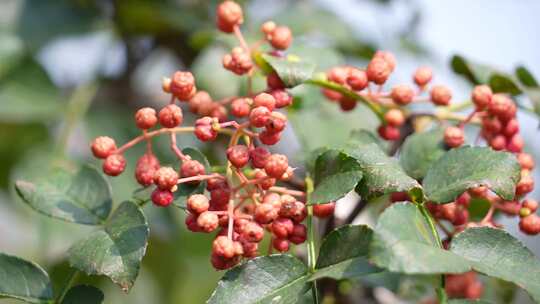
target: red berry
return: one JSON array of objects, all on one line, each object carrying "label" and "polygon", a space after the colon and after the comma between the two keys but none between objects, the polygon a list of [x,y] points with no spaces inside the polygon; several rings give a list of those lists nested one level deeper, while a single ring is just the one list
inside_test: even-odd
[{"label": "red berry", "polygon": [[211,199],[211,204],[219,206],[227,206],[229,202],[231,193],[231,189],[227,186],[226,187],[222,187],[214,189],[210,191]]},{"label": "red berry", "polygon": [[507,144],[506,149],[511,152],[516,153],[521,153],[523,149],[524,145],[524,141],[522,137],[518,134],[515,134],[515,135],[511,137]]},{"label": "red berry", "polygon": [[516,118],[512,119],[511,119],[508,121],[506,123],[503,130],[503,134],[508,137],[512,137],[514,135],[519,132],[519,123]]},{"label": "red berry", "polygon": [[232,50],[230,54],[224,55],[222,59],[222,64],[225,69],[229,70],[238,75],[243,75],[247,73],[252,69],[253,65],[250,54],[246,52],[243,48],[237,47]]},{"label": "red berry", "polygon": [[180,100],[188,100],[196,94],[195,80],[192,74],[189,72],[176,71],[173,75],[170,86],[170,90],[173,95]]},{"label": "red berry", "polygon": [[[183,178],[196,176],[199,175],[204,175],[205,173],[205,168],[203,164],[196,160],[187,160],[182,163],[180,170],[180,174]],[[198,180],[193,182],[189,182],[192,184],[198,184]]]},{"label": "red berry", "polygon": [[102,168],[105,174],[109,175],[110,176],[117,176],[121,174],[124,170],[126,165],[126,161],[123,155],[119,154],[112,154],[107,157],[103,163],[103,167]]},{"label": "red berry", "polygon": [[277,132],[269,132],[268,130],[262,131],[264,132],[259,133],[259,139],[263,144],[268,145],[273,145],[277,143],[281,138],[281,133]]},{"label": "red berry", "polygon": [[270,89],[275,90],[279,90],[285,88],[285,86],[284,84],[276,72],[275,73],[274,71],[269,74],[268,74],[266,79],[267,81],[267,85]]},{"label": "red berry", "polygon": [[271,227],[272,231],[277,238],[287,238],[289,234],[293,233],[294,224],[292,220],[288,218],[280,217],[277,218],[277,219],[272,222],[272,226]]},{"label": "red berry", "polygon": [[486,198],[488,194],[488,188],[484,186],[479,186],[475,187],[468,189],[468,192],[473,196],[479,198]]},{"label": "red berry", "polygon": [[456,226],[458,226],[463,225],[467,223],[469,219],[469,213],[467,209],[456,209],[454,217],[452,221],[452,224]]},{"label": "red berry", "polygon": [[263,190],[267,190],[274,186],[276,182],[276,180],[277,179],[268,177],[268,176],[265,172],[265,171],[260,170],[256,170],[255,173],[255,178],[261,180],[259,183],[259,185]]},{"label": "red berry", "polygon": [[288,240],[297,245],[302,243],[306,241],[307,235],[307,229],[305,225],[301,224],[295,224],[292,233],[289,235]]},{"label": "red berry", "polygon": [[382,59],[386,61],[390,69],[390,71],[393,71],[395,68],[397,63],[396,60],[395,56],[390,52],[386,51],[378,51],[374,54],[373,58],[378,58]]},{"label": "red berry", "polygon": [[159,121],[162,126],[166,128],[172,128],[176,127],[181,124],[183,120],[183,116],[182,111],[180,107],[174,104],[170,104],[165,107],[161,109],[158,115],[159,117]]},{"label": "red berry", "polygon": [[275,22],[271,21],[265,21],[261,26],[261,32],[266,35],[266,36],[271,34],[275,29],[277,26]]},{"label": "red berry", "polygon": [[272,154],[268,159],[264,167],[265,172],[271,177],[279,179],[287,170],[288,166],[288,160],[286,156],[281,154]]},{"label": "red berry", "polygon": [[267,107],[263,106],[262,106],[252,109],[249,118],[250,123],[255,127],[264,127],[268,121],[270,116],[270,111]]},{"label": "red berry", "polygon": [[157,188],[152,192],[151,197],[152,202],[157,206],[164,207],[165,207],[171,204],[174,198],[174,196],[172,192],[168,190],[162,190],[158,188]]},{"label": "red berry", "polygon": [[497,135],[490,140],[489,145],[495,150],[499,151],[505,149],[507,145],[507,141],[505,137],[502,135]]},{"label": "red berry", "polygon": [[215,118],[220,122],[225,122],[227,119],[227,109],[222,105],[215,103],[213,108],[211,112],[210,111],[210,116]]},{"label": "red berry", "polygon": [[91,145],[91,149],[94,156],[98,158],[104,159],[106,158],[115,152],[117,148],[114,139],[111,138],[106,136],[101,136],[96,138],[95,138]]},{"label": "red berry", "polygon": [[154,155],[150,153],[146,153],[138,159],[136,166],[135,173],[136,180],[143,186],[147,186],[153,183],[155,173],[160,167],[159,161]]},{"label": "red berry", "polygon": [[243,21],[243,13],[242,8],[238,4],[233,1],[229,1],[227,0],[218,5],[216,14],[217,20],[216,22],[219,29],[224,32],[229,33],[233,32],[234,26],[242,25]]},{"label": "red berry", "polygon": [[241,242],[243,249],[243,257],[248,258],[252,258],[257,256],[258,254],[258,244],[254,242],[242,241]]},{"label": "red berry", "polygon": [[292,33],[290,29],[288,27],[284,26],[277,26],[270,34],[268,38],[269,41],[272,46],[277,49],[282,50],[283,50],[287,49],[290,45],[293,39]]},{"label": "red berry", "polygon": [[537,201],[533,199],[525,199],[522,203],[522,205],[523,207],[528,209],[532,212],[536,212],[537,208],[538,210],[538,205],[539,205],[538,201]]},{"label": "red berry", "polygon": [[135,115],[135,119],[137,127],[143,130],[145,130],[149,129],[153,127],[157,124],[157,120],[156,112],[153,108],[147,107],[138,110]]},{"label": "red berry", "polygon": [[335,207],[335,202],[329,202],[331,203],[322,204],[318,204],[313,206],[313,211],[314,215],[321,218],[325,218],[330,216],[334,213]]},{"label": "red berry", "polygon": [[507,121],[515,117],[516,113],[516,106],[512,100],[507,96],[503,94],[494,94],[489,105],[488,109],[489,113],[495,116],[503,121]]},{"label": "red berry", "polygon": [[257,95],[256,95],[253,100],[254,102],[254,106],[257,107],[266,107],[269,111],[273,111],[275,107],[276,102],[275,98],[271,95],[267,93],[261,93]]},{"label": "red berry", "polygon": [[244,145],[234,145],[236,146],[232,146],[227,149],[227,157],[231,164],[237,168],[241,168],[245,166],[249,161],[250,158],[249,151],[248,147]]},{"label": "red berry", "polygon": [[413,90],[410,86],[401,84],[403,85],[397,85],[393,87],[391,93],[391,97],[394,102],[399,105],[405,105],[409,104],[413,101],[415,94]]},{"label": "red berry", "polygon": [[285,252],[289,250],[289,247],[290,245],[288,240],[284,238],[274,238],[272,242],[273,248],[280,252]]},{"label": "red berry", "polygon": [[510,216],[515,216],[519,214],[520,213],[521,205],[516,201],[504,201],[498,205],[498,209],[504,213]]},{"label": "red berry", "polygon": [[177,185],[178,179],[178,174],[173,168],[169,167],[161,167],[155,172],[154,177],[153,179],[158,188],[162,190],[170,190],[175,186]]},{"label": "red berry", "polygon": [[393,192],[390,197],[390,201],[394,203],[397,202],[410,201],[410,198],[407,192]]},{"label": "red berry", "polygon": [[327,73],[327,76],[328,80],[339,84],[345,84],[350,74],[349,73],[350,68],[349,67],[341,66],[337,66],[339,67],[334,67],[330,69]]},{"label": "red berry", "polygon": [[263,227],[258,224],[254,222],[250,221],[245,226],[242,232],[241,237],[246,240],[250,242],[259,242],[263,239],[264,235],[264,231]]},{"label": "red berry", "polygon": [[213,127],[214,119],[210,117],[206,116],[201,118],[196,121],[195,126],[195,130],[194,132],[197,138],[202,141],[210,141],[215,140],[218,134],[218,133]]},{"label": "red berry", "polygon": [[250,151],[250,153],[251,163],[254,168],[264,168],[271,154],[266,148],[262,147],[258,147]]},{"label": "red berry", "polygon": [[432,80],[433,74],[431,68],[427,67],[419,67],[415,72],[413,78],[414,82],[420,87],[424,87],[426,85]]},{"label": "red berry", "polygon": [[201,230],[205,232],[211,232],[215,230],[218,226],[219,223],[218,216],[214,213],[210,211],[205,211],[199,215],[197,219],[197,223]]},{"label": "red berry", "polygon": [[366,73],[369,80],[374,83],[380,85],[384,84],[390,75],[392,71],[391,67],[389,65],[385,59],[374,57],[367,66]]},{"label": "red berry", "polygon": [[339,103],[341,110],[346,111],[352,111],[357,106],[357,102],[355,99],[343,96],[339,101]]},{"label": "red berry", "polygon": [[233,241],[227,238],[229,237],[225,236],[219,236],[213,241],[212,248],[212,253],[218,256],[220,256],[226,258],[231,258],[235,256],[235,247]]},{"label": "red berry", "polygon": [[293,97],[288,93],[284,90],[279,89],[277,90],[273,90],[271,94],[274,98],[276,101],[275,107],[279,108],[283,108],[288,106],[292,104],[293,102]]},{"label": "red berry", "polygon": [[441,106],[445,106],[449,105],[452,97],[452,93],[451,92],[446,86],[440,85],[436,85],[431,89],[430,93],[431,101],[436,105]]},{"label": "red berry", "polygon": [[342,94],[336,91],[329,89],[325,88],[321,90],[324,95],[331,101],[339,101],[343,96]]},{"label": "red berry", "polygon": [[194,194],[190,196],[189,196],[187,200],[187,210],[195,214],[199,214],[204,212],[208,210],[210,205],[209,206],[209,201],[207,197],[205,195],[201,194]]},{"label": "red berry", "polygon": [[272,112],[265,126],[266,130],[271,133],[277,133],[282,131],[285,129],[287,121],[287,117],[283,114],[279,112]]},{"label": "red berry", "polygon": [[520,164],[521,168],[527,170],[531,170],[535,167],[535,163],[534,159],[530,154],[524,153],[519,153],[517,156],[518,161]]},{"label": "red berry", "polygon": [[398,127],[404,124],[405,120],[405,117],[402,111],[398,109],[391,109],[385,113],[384,118],[385,122],[389,125],[394,127]]},{"label": "red berry", "polygon": [[486,85],[477,85],[473,90],[471,98],[473,102],[478,110],[482,110],[484,109],[490,104],[493,93],[490,87]]},{"label": "red berry", "polygon": [[378,133],[383,139],[388,140],[395,140],[399,139],[400,135],[400,129],[389,125],[381,125],[378,129]]},{"label": "red berry", "polygon": [[468,192],[464,192],[456,199],[456,203],[466,208],[468,207],[471,201],[471,196]]},{"label": "red berry", "polygon": [[531,192],[534,190],[534,181],[530,174],[522,174],[521,180],[520,180],[516,186],[516,194],[517,196],[521,196]]},{"label": "red berry", "polygon": [[482,296],[484,288],[482,282],[478,281],[475,281],[470,284],[466,287],[464,297],[467,299],[472,299],[470,300],[478,299]]},{"label": "red berry", "polygon": [[451,127],[446,128],[444,134],[444,141],[447,146],[451,148],[454,148],[459,147],[463,144],[465,140],[465,136],[463,131],[461,128],[453,126],[449,126]]},{"label": "red berry", "polygon": [[186,217],[185,222],[186,226],[190,231],[195,232],[200,232],[200,228],[197,223],[197,215],[193,214],[190,214]]},{"label": "red berry", "polygon": [[231,111],[232,115],[233,115],[240,118],[242,117],[246,117],[249,115],[250,111],[250,103],[252,103],[252,100],[248,98],[236,98],[231,104]]},{"label": "red berry", "polygon": [[503,127],[501,122],[498,118],[494,117],[485,117],[482,121],[482,126],[484,130],[491,134],[497,134],[501,131]]},{"label": "red berry", "polygon": [[347,83],[351,88],[352,89],[356,91],[360,91],[364,89],[368,86],[368,78],[366,72],[356,68],[350,68],[348,76],[346,80]]},{"label": "red berry", "polygon": [[535,235],[539,233],[540,233],[540,216],[539,218],[536,214],[532,214],[528,216],[521,218],[520,222],[519,223],[520,230],[525,233],[531,235]]},{"label": "red berry", "polygon": [[238,264],[241,260],[237,257],[234,257],[229,259],[213,254],[211,256],[211,263],[214,268],[218,270],[225,270],[233,267]]},{"label": "red berry", "polygon": [[211,96],[205,91],[199,91],[190,99],[189,100],[189,107],[191,112],[194,113],[201,115],[209,115],[210,110],[211,106],[213,103]]},{"label": "red berry", "polygon": [[272,204],[268,203],[263,203],[258,205],[257,204],[255,211],[255,219],[258,223],[263,224],[267,224],[271,222],[277,218],[278,216],[278,211]]}]

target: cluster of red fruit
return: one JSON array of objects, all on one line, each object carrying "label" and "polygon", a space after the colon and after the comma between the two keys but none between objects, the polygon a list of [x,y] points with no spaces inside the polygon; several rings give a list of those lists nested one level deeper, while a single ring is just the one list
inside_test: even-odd
[{"label": "cluster of red fruit", "polygon": [[[437,106],[449,106],[452,96],[451,92],[445,85],[435,85],[430,88],[428,86],[434,76],[430,67],[420,67],[414,73],[413,78],[416,88],[406,84],[397,84],[388,92],[383,92],[383,86],[389,78],[396,66],[396,59],[392,53],[385,51],[377,51],[374,55],[365,69],[347,66],[334,67],[325,74],[328,80],[337,84],[367,100],[383,107],[383,123],[378,129],[379,136],[387,140],[396,140],[400,138],[400,128],[405,122],[406,118],[404,112],[398,107],[408,105],[413,102],[428,101]],[[349,111],[356,107],[357,99],[328,88],[324,88],[323,93],[330,101],[338,102],[342,110]],[[423,92],[429,92],[429,98],[422,98]]]},{"label": "cluster of red fruit", "polygon": [[[174,194],[182,184],[196,185],[205,181],[207,193],[193,194],[188,197],[186,225],[190,231],[208,233],[219,230],[213,243],[211,262],[216,269],[226,269],[235,265],[243,258],[250,258],[258,255],[258,247],[267,230],[272,233],[269,250],[273,249],[283,252],[289,250],[290,243],[301,244],[306,240],[306,227],[301,223],[307,215],[304,192],[275,185],[279,181],[286,182],[293,178],[294,172],[285,155],[273,154],[262,145],[276,145],[287,124],[287,116],[277,110],[291,105],[292,99],[276,72],[267,76],[268,89],[264,92],[250,93],[246,96],[226,98],[215,102],[207,92],[197,90],[194,76],[189,72],[177,71],[169,78],[165,78],[162,85],[164,92],[171,94],[171,102],[158,111],[148,107],[137,110],[134,122],[143,133],[119,148],[111,137],[102,136],[95,139],[90,147],[97,158],[103,159],[103,170],[107,175],[116,176],[124,171],[126,164],[123,152],[142,141],[147,143],[147,151],[137,161],[134,178],[143,186],[156,186],[151,195],[151,201],[157,206],[169,206],[175,199]],[[223,67],[239,75],[247,74],[249,78],[255,68],[251,57],[252,49],[246,43],[238,27],[244,21],[241,7],[233,1],[224,1],[217,7],[217,27],[225,33],[234,33],[241,45],[223,57]],[[176,144],[176,134],[185,132],[192,133],[203,142],[214,141],[221,132],[231,136],[226,152],[228,161],[223,174],[215,172],[206,172],[205,165],[183,153]],[[292,42],[291,30],[270,21],[263,24],[261,29],[265,39],[274,49],[272,55],[279,56]],[[152,138],[163,134],[170,135],[171,149],[181,164],[179,169],[162,165],[152,151]],[[333,213],[335,204],[331,202],[313,206],[314,216],[327,217]],[[187,108],[199,117],[193,126],[183,126],[183,109]],[[152,129],[160,124],[161,128]]]}]

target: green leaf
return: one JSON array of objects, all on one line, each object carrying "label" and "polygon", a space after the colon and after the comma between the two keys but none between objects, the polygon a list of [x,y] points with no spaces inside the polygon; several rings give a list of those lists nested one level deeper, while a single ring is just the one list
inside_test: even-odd
[{"label": "green leaf", "polygon": [[266,54],[262,54],[261,56],[272,68],[276,72],[287,88],[291,88],[301,84],[305,82],[306,80],[311,79],[315,70],[315,65],[312,63],[304,61],[299,57],[295,55],[288,55],[284,58],[277,57]]},{"label": "green leaf", "polygon": [[336,229],[326,236],[321,246],[316,266],[316,271],[309,280],[313,280],[324,277],[328,277],[339,280],[356,278],[368,274],[382,271],[368,262],[368,252],[369,244],[372,239],[373,232],[368,226],[362,225],[347,225]]},{"label": "green leaf", "polygon": [[409,203],[396,203],[384,211],[378,220],[370,247],[370,261],[376,265],[387,269],[393,272],[400,272],[410,274],[458,273],[467,272],[470,268],[466,260],[451,252],[439,248],[435,239],[431,232],[429,225],[416,205]]},{"label": "green leaf", "polygon": [[0,80],[0,103],[1,107],[0,116],[0,121],[7,122],[30,122],[50,120],[63,113],[64,109],[62,107],[60,91],[53,84],[44,70],[34,61],[30,59],[25,59],[18,65],[10,69],[8,74]]},{"label": "green leaf", "polygon": [[496,277],[506,281],[512,282],[526,290],[536,302],[540,302],[540,262],[529,249],[528,249],[519,241],[503,230],[486,227],[480,227],[478,228],[470,228],[457,235],[452,241],[450,250],[454,253],[463,257],[469,261],[474,270],[481,272],[489,276]]},{"label": "green leaf", "polygon": [[430,166],[442,156],[447,151],[443,141],[444,132],[444,128],[436,128],[426,132],[413,134],[406,139],[400,151],[400,164],[408,175],[420,181],[426,174]]},{"label": "green leaf", "polygon": [[313,173],[315,188],[310,200],[315,204],[322,203],[327,203],[341,198],[354,189],[362,177],[362,172],[356,160],[336,150],[329,150],[318,157],[315,165],[315,169]]},{"label": "green leaf", "polygon": [[428,199],[437,203],[447,203],[452,201],[468,189],[482,185],[486,186],[505,200],[509,200],[513,199],[515,192],[515,187],[520,178],[520,167],[515,156],[511,153],[495,151],[486,147],[471,147],[468,146],[450,150],[431,166],[426,175],[423,182],[425,193]]},{"label": "green leaf", "polygon": [[32,208],[43,214],[66,221],[82,224],[95,225],[103,223],[107,218],[110,213],[112,204],[111,191],[111,187],[103,175],[95,168],[88,166],[83,166],[78,172],[74,174],[64,169],[59,168],[39,179],[30,181],[26,180],[18,180],[15,185],[18,195]]},{"label": "green leaf", "polygon": [[[87,1],[49,0],[26,0],[22,6],[18,22],[17,34],[20,35],[31,50],[35,51],[42,46],[51,40],[60,36],[85,32],[94,29],[94,25],[99,13],[97,6]],[[47,24],[47,26],[42,25]]]},{"label": "green leaf", "polygon": [[539,85],[537,81],[530,71],[525,67],[523,66],[518,66],[515,70],[515,74],[516,76],[523,85],[527,87],[539,87]]},{"label": "green leaf", "polygon": [[69,259],[70,265],[90,275],[104,275],[109,277],[112,281],[120,286],[126,293],[132,287],[137,277],[139,270],[141,261],[146,251],[149,229],[146,219],[140,208],[134,203],[130,201],[125,201],[114,211],[109,221],[105,224],[104,229],[93,233],[88,237],[78,242],[69,249]]},{"label": "green leaf", "polygon": [[[174,206],[182,209],[186,209],[186,205],[187,199],[190,195],[195,194],[203,193],[206,186],[206,182],[201,182],[196,185],[190,185],[185,183],[178,185],[178,190],[174,194],[175,198],[173,202]],[[189,156],[194,160],[196,160],[203,164],[207,173],[211,171],[210,165],[205,155],[196,148],[187,147],[182,150],[182,153]]]},{"label": "green leaf", "polygon": [[99,304],[103,303],[104,299],[104,295],[102,291],[96,287],[87,285],[79,285],[73,287],[69,289],[64,298],[61,304]]},{"label": "green leaf", "polygon": [[0,33],[0,80],[14,67],[24,58],[25,54],[24,46],[21,40],[17,36],[5,33]]},{"label": "green leaf", "polygon": [[209,304],[244,304],[255,303],[260,304],[269,303],[292,304],[297,302],[303,295],[307,288],[307,268],[301,260],[289,255],[272,255],[258,257],[250,260],[228,271],[218,283],[217,287],[207,302]]},{"label": "green leaf", "polygon": [[50,303],[53,299],[53,293],[51,283],[48,275],[39,265],[22,259],[18,257],[0,253],[0,297],[6,297],[18,299],[31,303]]},{"label": "green leaf", "polygon": [[490,75],[497,70],[487,65],[474,63],[469,61],[462,56],[458,55],[454,55],[451,60],[451,66],[453,71],[457,74],[461,75],[473,84],[484,84],[488,82]]},{"label": "green leaf", "polygon": [[488,82],[493,91],[499,93],[508,93],[512,95],[518,95],[522,93],[521,89],[512,76],[501,73],[493,73],[490,77]]},{"label": "green leaf", "polygon": [[383,141],[372,132],[364,129],[359,129],[351,131],[348,142],[354,142],[360,144],[367,144],[374,143],[378,145],[384,152],[385,148]]},{"label": "green leaf", "polygon": [[343,150],[344,153],[356,159],[363,173],[363,177],[357,187],[357,191],[363,197],[368,200],[372,198],[395,192],[401,192],[406,191],[412,194],[413,197],[418,198],[421,194],[421,187],[417,181],[407,175],[403,170],[396,159],[387,156],[380,148],[377,144],[360,144],[353,142],[347,145]]}]

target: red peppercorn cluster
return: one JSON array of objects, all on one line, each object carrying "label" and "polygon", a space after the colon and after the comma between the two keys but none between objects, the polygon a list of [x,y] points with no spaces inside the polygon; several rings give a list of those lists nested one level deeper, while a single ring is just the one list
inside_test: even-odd
[{"label": "red peppercorn cluster", "polygon": [[[97,158],[104,159],[103,170],[107,175],[116,176],[122,173],[126,167],[125,152],[138,143],[147,142],[146,152],[138,159],[135,169],[135,180],[144,187],[154,187],[151,200],[155,206],[168,207],[175,199],[174,193],[183,185],[195,185],[206,183],[205,192],[190,195],[186,202],[187,215],[185,223],[190,231],[202,233],[217,232],[212,245],[211,263],[217,269],[226,269],[235,265],[243,258],[257,257],[259,245],[267,231],[271,234],[270,248],[282,252],[288,251],[291,244],[302,244],[306,239],[306,227],[301,223],[307,216],[304,192],[287,188],[285,183],[293,178],[294,172],[285,155],[271,153],[265,146],[277,144],[287,124],[287,116],[279,110],[292,104],[292,97],[285,89],[285,85],[275,72],[267,75],[267,90],[260,92],[250,92],[245,96],[236,96],[214,101],[208,92],[197,90],[194,76],[188,71],[177,71],[169,78],[164,78],[162,84],[163,91],[171,96],[170,102],[158,111],[148,107],[141,108],[135,114],[135,124],[143,133],[119,148],[111,137],[99,136],[91,143],[91,150]],[[252,71],[258,67],[253,65],[252,51],[260,45],[249,46],[245,41],[239,27],[243,22],[242,8],[233,1],[225,1],[217,6],[217,26],[222,32],[235,34],[240,45],[222,58],[223,67],[236,74],[251,77]],[[226,151],[227,163],[219,172],[208,172],[202,163],[183,153],[176,143],[176,136],[181,133],[193,133],[201,142],[215,141],[220,133],[231,137]],[[274,48],[270,55],[282,56],[293,40],[290,29],[270,21],[262,25],[263,38]],[[169,136],[171,150],[181,163],[179,167],[162,165],[152,151],[152,139],[160,135]],[[320,217],[328,217],[334,212],[335,203],[314,206],[314,215]],[[193,126],[183,126],[184,119],[183,114],[186,110],[199,117]]]},{"label": "red peppercorn cluster", "polygon": [[[343,111],[352,111],[356,106],[357,100],[361,98],[369,102],[382,107],[382,123],[378,129],[379,135],[386,140],[398,140],[401,134],[400,127],[406,122],[406,116],[400,107],[408,105],[413,102],[429,101],[436,106],[449,106],[452,96],[450,89],[442,85],[435,85],[430,88],[427,88],[433,77],[431,68],[421,67],[414,72],[413,78],[416,88],[406,84],[400,84],[393,86],[389,92],[384,92],[383,88],[397,64],[395,57],[392,53],[385,51],[377,51],[364,69],[348,66],[341,66],[330,69],[326,74],[327,79],[354,93],[354,98],[350,95],[331,88],[322,89],[323,94],[331,101],[338,103]],[[422,97],[423,92],[429,92],[429,97]],[[454,146],[460,139],[456,138],[453,142]]]}]

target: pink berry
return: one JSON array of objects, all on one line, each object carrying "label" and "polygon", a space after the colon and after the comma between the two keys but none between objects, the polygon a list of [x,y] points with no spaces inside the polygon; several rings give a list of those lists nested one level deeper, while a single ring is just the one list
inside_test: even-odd
[{"label": "pink berry", "polygon": [[290,45],[293,39],[292,33],[290,29],[288,27],[284,26],[277,26],[271,33],[268,38],[271,45],[275,48],[280,50],[284,50],[288,48]]},{"label": "pink berry", "polygon": [[490,104],[493,93],[490,87],[486,85],[477,85],[473,90],[471,98],[477,109],[482,110],[484,109]]},{"label": "pink berry", "polygon": [[395,57],[391,52],[385,51],[378,51],[374,54],[373,58],[378,58],[382,59],[386,61],[391,71],[392,71],[395,69],[397,62],[396,58]]},{"label": "pink berry", "polygon": [[194,194],[190,196],[189,196],[187,200],[187,210],[195,214],[199,214],[204,212],[208,210],[210,205],[208,199],[205,195],[201,194]]},{"label": "pink berry", "polygon": [[527,170],[532,170],[535,166],[535,162],[533,157],[532,156],[532,155],[525,153],[519,153],[517,156],[519,162],[522,169]]},{"label": "pink berry", "polygon": [[114,153],[117,148],[114,139],[111,138],[106,136],[102,136],[95,138],[91,145],[91,149],[94,156],[98,158],[104,159]]},{"label": "pink berry", "polygon": [[162,190],[170,190],[175,186],[177,185],[178,179],[179,178],[178,174],[173,168],[169,167],[161,167],[155,172],[154,177],[153,179],[158,188]]},{"label": "pink berry", "polygon": [[[199,175],[204,175],[205,173],[205,168],[203,164],[196,160],[187,160],[182,163],[180,170],[180,174],[182,178],[191,177]],[[192,184],[198,184],[198,180],[193,182],[189,182]]]},{"label": "pink berry", "polygon": [[364,89],[368,86],[368,78],[366,72],[356,68],[350,68],[348,76],[346,80],[347,83],[351,88],[352,89],[356,91],[360,91]]},{"label": "pink berry", "polygon": [[268,203],[263,203],[258,205],[257,204],[255,211],[255,219],[258,223],[263,224],[267,224],[271,222],[277,218],[278,216],[278,211],[272,204]]},{"label": "pink berry", "polygon": [[254,222],[250,221],[245,226],[241,235],[243,239],[244,239],[250,242],[259,242],[263,239],[264,235],[264,231],[263,227],[258,224]]},{"label": "pink berry", "polygon": [[278,218],[272,222],[272,226],[271,227],[272,231],[277,238],[287,238],[289,234],[293,233],[294,224],[292,220],[288,218],[280,217]]},{"label": "pink berry", "polygon": [[232,258],[235,254],[235,247],[232,240],[228,239],[227,236],[218,236],[213,242],[212,248],[213,254],[226,258]]},{"label": "pink berry", "polygon": [[174,196],[172,192],[168,190],[162,190],[158,188],[156,188],[152,193],[151,198],[152,202],[157,206],[164,207],[169,206],[172,202],[174,198]]},{"label": "pink berry", "polygon": [[398,109],[390,109],[390,110],[386,112],[384,116],[385,122],[389,125],[394,127],[398,127],[404,124],[405,120],[405,117],[402,111]]},{"label": "pink berry", "polygon": [[511,152],[516,153],[521,153],[523,149],[524,145],[524,141],[522,137],[518,134],[515,134],[515,135],[511,137],[507,144],[507,145],[506,149]]},{"label": "pink berry", "polygon": [[431,100],[435,105],[441,106],[445,106],[449,105],[452,97],[452,93],[451,92],[446,86],[441,85],[437,85],[432,88],[430,92]]},{"label": "pink berry", "polygon": [[148,186],[153,183],[154,176],[156,171],[160,168],[159,160],[155,156],[154,154],[150,153],[146,153],[138,159],[136,166],[135,173],[136,180],[143,186]]},{"label": "pink berry", "polygon": [[183,115],[182,111],[180,107],[174,104],[170,104],[165,107],[161,109],[158,115],[160,124],[164,127],[167,128],[172,128],[176,127],[182,123],[183,119]]},{"label": "pink berry", "polygon": [[231,164],[237,168],[241,168],[245,166],[249,161],[250,158],[249,151],[248,147],[244,145],[235,145],[227,149],[227,157]]},{"label": "pink berry", "polygon": [[540,216],[539,218],[536,214],[532,214],[528,216],[520,219],[519,226],[521,231],[529,235],[535,235],[539,233],[540,233]]},{"label": "pink berry", "polygon": [[104,162],[102,168],[104,173],[110,176],[117,176],[121,174],[124,170],[126,166],[126,161],[123,155],[119,154],[112,154],[107,157]]},{"label": "pink berry", "polygon": [[285,252],[289,250],[289,247],[290,245],[288,240],[284,238],[274,238],[272,242],[273,248],[280,252]]},{"label": "pink berry", "polygon": [[252,102],[252,100],[248,98],[236,98],[231,104],[231,111],[232,115],[233,115],[240,118],[249,116],[250,111],[250,105]]},{"label": "pink berry", "polygon": [[146,130],[151,128],[155,126],[156,125],[158,120],[156,115],[156,111],[153,109],[149,107],[145,107],[138,110],[135,115],[135,119],[137,127],[143,130]]},{"label": "pink berry", "polygon": [[522,203],[523,208],[526,208],[530,210],[530,211],[534,213],[538,209],[538,205],[539,205],[538,201],[537,201],[533,199],[525,199]]},{"label": "pink berry", "polygon": [[270,89],[275,90],[280,90],[285,88],[285,86],[284,84],[276,72],[275,73],[274,71],[269,74],[268,74],[266,79],[267,81],[267,85]]},{"label": "pink berry", "polygon": [[391,95],[392,99],[396,104],[401,105],[405,105],[410,104],[413,100],[415,95],[413,90],[410,86],[406,85],[397,85],[392,88]]},{"label": "pink berry", "polygon": [[280,89],[276,89],[271,92],[271,93],[274,98],[276,101],[275,107],[279,108],[283,108],[288,106],[292,104],[293,102],[293,98],[287,91]]},{"label": "pink berry", "polygon": [[258,147],[250,151],[250,153],[251,163],[254,168],[264,168],[271,154],[266,148],[262,147]]},{"label": "pink berry", "polygon": [[465,140],[465,136],[463,131],[460,127],[451,126],[447,128],[446,129],[444,133],[444,141],[447,146],[451,148],[454,148],[459,147],[463,144]]},{"label": "pink berry", "polygon": [[209,109],[212,107],[209,105],[213,104],[213,102],[211,96],[205,91],[198,91],[194,96],[189,99],[189,107],[191,112],[194,113],[201,115],[209,115]]},{"label": "pink berry", "polygon": [[263,131],[264,132],[259,133],[259,139],[263,144],[268,145],[275,145],[281,138],[281,133],[277,132],[274,133],[267,130]]},{"label": "pink berry", "polygon": [[335,207],[335,202],[329,202],[331,203],[322,204],[318,204],[313,206],[313,211],[314,215],[321,218],[325,218],[330,216],[334,213]]},{"label": "pink berry", "polygon": [[391,67],[389,65],[385,59],[374,57],[367,66],[366,73],[369,80],[374,83],[380,85],[384,84],[390,75],[392,71]]},{"label": "pink berry", "polygon": [[516,107],[513,101],[507,96],[503,94],[493,94],[491,101],[488,108],[489,113],[497,117],[502,121],[507,121],[510,119],[515,117],[516,111]]},{"label": "pink berry", "polygon": [[243,21],[243,12],[241,7],[236,2],[227,0],[223,2],[218,5],[216,14],[217,20],[216,22],[219,29],[224,32],[229,33],[233,32],[234,26],[242,25]]},{"label": "pink berry", "polygon": [[393,126],[387,125],[381,125],[378,129],[378,133],[383,139],[388,140],[395,140],[399,139],[400,135],[400,131],[399,128]]},{"label": "pink berry", "polygon": [[431,81],[433,76],[431,68],[427,67],[419,67],[415,72],[413,78],[414,82],[421,88],[425,86]]},{"label": "pink berry", "polygon": [[252,126],[260,128],[265,126],[270,116],[270,111],[267,107],[263,106],[259,106],[251,110],[251,112],[249,116],[249,120]]},{"label": "pink berry", "polygon": [[199,215],[197,219],[197,223],[201,230],[208,233],[214,231],[218,226],[219,221],[218,220],[218,216],[214,213],[210,211],[205,211]]},{"label": "pink berry", "polygon": [[213,127],[214,119],[210,117],[206,116],[201,118],[196,121],[195,125],[195,129],[194,133],[198,139],[204,142],[208,141],[212,141],[216,139],[218,134],[218,133]]},{"label": "pink berry", "polygon": [[288,160],[286,156],[281,154],[272,154],[268,159],[264,167],[265,172],[271,177],[279,179],[286,171],[288,167]]},{"label": "pink berry", "polygon": [[288,240],[297,245],[305,242],[307,238],[307,229],[305,225],[301,224],[295,224],[292,233],[289,235]]},{"label": "pink berry", "polygon": [[275,98],[271,95],[267,93],[261,93],[257,95],[256,95],[253,100],[254,102],[254,106],[257,107],[266,107],[269,111],[273,111],[275,107],[276,102]]},{"label": "pink berry", "polygon": [[176,71],[173,75],[170,86],[170,90],[173,95],[180,100],[188,100],[196,94],[195,80],[192,74],[189,72]]}]

